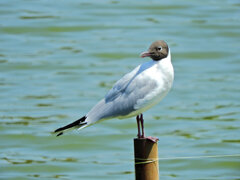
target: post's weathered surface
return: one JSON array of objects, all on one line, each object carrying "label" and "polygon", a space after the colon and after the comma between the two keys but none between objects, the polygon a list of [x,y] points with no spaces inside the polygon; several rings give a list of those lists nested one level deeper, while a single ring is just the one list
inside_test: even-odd
[{"label": "post's weathered surface", "polygon": [[158,150],[157,141],[155,142],[150,140],[146,138],[135,138],[134,141],[134,146],[135,166],[135,179],[138,180],[159,180],[158,155]]}]

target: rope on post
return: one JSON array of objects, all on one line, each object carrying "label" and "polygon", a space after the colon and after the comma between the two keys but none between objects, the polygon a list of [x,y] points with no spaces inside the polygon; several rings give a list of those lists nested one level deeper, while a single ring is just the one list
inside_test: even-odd
[{"label": "rope on post", "polygon": [[158,150],[157,141],[155,142],[146,138],[136,138],[135,137],[134,142],[135,170],[135,179],[138,180],[159,180],[159,176],[158,159]]}]

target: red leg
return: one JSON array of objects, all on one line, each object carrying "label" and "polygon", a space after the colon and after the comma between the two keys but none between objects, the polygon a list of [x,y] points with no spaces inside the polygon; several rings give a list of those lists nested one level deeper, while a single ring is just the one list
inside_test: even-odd
[{"label": "red leg", "polygon": [[140,128],[140,118],[138,114],[136,117],[138,129],[138,132],[137,137],[140,138],[141,137]]},{"label": "red leg", "polygon": [[144,138],[145,138],[144,129],[144,123],[143,114],[140,114],[140,119],[141,123],[142,133],[141,137]]},{"label": "red leg", "polygon": [[143,114],[141,114],[136,117],[138,128],[138,136],[137,134],[138,138],[145,138],[153,142],[157,142],[159,140],[158,138],[149,136],[150,137],[145,137],[144,130],[144,123]]}]

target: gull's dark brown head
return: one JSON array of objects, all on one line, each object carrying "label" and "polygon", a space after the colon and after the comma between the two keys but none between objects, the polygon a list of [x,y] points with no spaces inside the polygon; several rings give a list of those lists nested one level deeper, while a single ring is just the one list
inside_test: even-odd
[{"label": "gull's dark brown head", "polygon": [[168,55],[169,50],[168,46],[166,42],[162,40],[158,40],[158,41],[153,42],[149,48],[147,52],[145,52],[141,53],[141,57],[151,57],[154,61],[158,61],[162,59],[167,57]]}]

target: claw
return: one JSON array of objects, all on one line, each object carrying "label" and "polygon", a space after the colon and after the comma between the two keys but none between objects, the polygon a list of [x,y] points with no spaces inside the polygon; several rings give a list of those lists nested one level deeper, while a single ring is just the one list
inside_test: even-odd
[{"label": "claw", "polygon": [[159,139],[155,137],[150,136],[146,137],[145,138],[144,129],[144,123],[143,114],[138,115],[136,116],[138,131],[137,137],[140,138],[144,138],[149,140],[153,142],[157,142]]},{"label": "claw", "polygon": [[151,141],[156,143],[159,139],[160,138],[149,136],[145,138]]}]

